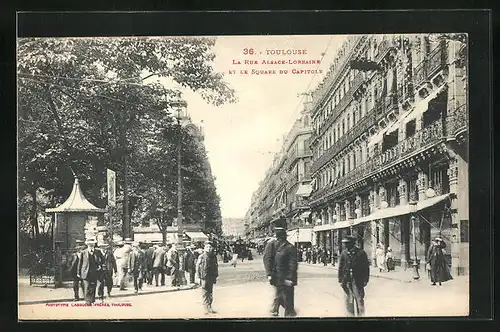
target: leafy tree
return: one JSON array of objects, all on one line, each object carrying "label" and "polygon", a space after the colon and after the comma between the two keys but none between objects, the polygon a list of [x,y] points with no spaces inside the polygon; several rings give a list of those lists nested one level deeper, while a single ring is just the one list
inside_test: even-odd
[{"label": "leafy tree", "polygon": [[[31,202],[36,206],[38,188],[45,188],[52,201],[58,202],[69,193],[72,169],[78,176],[90,202],[103,204],[102,192],[105,182],[105,169],[108,167],[118,171],[119,184],[123,190],[123,234],[128,237],[130,228],[129,218],[145,193],[148,183],[154,176],[145,177],[139,163],[145,139],[149,138],[161,119],[164,129],[173,126],[169,117],[177,92],[160,84],[145,83],[145,79],[153,75],[168,78],[199,93],[207,102],[217,105],[235,101],[234,92],[224,81],[222,75],[213,71],[211,65],[214,55],[210,50],[216,40],[212,38],[145,38],[32,38],[22,39],[18,41],[19,159],[19,197],[31,194]],[[20,210],[27,210],[28,200],[20,200]],[[38,235],[36,216],[32,216],[33,227]],[[129,200],[133,203],[130,210]]]}]

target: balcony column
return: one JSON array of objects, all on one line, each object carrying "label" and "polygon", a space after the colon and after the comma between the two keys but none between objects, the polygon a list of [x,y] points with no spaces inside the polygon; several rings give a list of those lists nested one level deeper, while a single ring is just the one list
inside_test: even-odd
[{"label": "balcony column", "polygon": [[451,204],[452,234],[451,243],[452,273],[456,275],[463,275],[469,273],[469,245],[467,237],[462,243],[461,234],[461,221],[468,222],[469,218],[468,181],[468,163],[458,154],[451,160],[447,171],[450,185],[450,192],[456,194],[457,198],[453,199]]},{"label": "balcony column", "polygon": [[360,218],[362,217],[362,213],[361,198],[358,194],[355,199],[355,210],[357,209],[360,211],[357,214],[356,211],[355,211],[356,215],[356,218]]},{"label": "balcony column", "polygon": [[329,205],[327,209],[328,223],[328,224],[332,224],[334,222],[333,219],[333,210],[331,206]]},{"label": "balcony column", "polygon": [[405,179],[400,179],[399,182],[397,189],[398,191],[400,201],[400,205],[404,205],[408,204],[408,196],[407,183]]},{"label": "balcony column", "polygon": [[427,198],[426,193],[425,193],[428,188],[428,174],[427,174],[422,170],[420,170],[418,174],[418,180],[417,184],[418,188],[418,200],[421,201],[426,199]]},{"label": "balcony column", "polygon": [[346,200],[344,204],[346,216],[346,220],[349,220],[351,216],[350,213],[350,204],[349,200]]},{"label": "balcony column", "polygon": [[335,209],[335,214],[337,217],[336,221],[339,221],[340,217],[340,205],[341,204],[337,203],[335,205],[334,211]]}]

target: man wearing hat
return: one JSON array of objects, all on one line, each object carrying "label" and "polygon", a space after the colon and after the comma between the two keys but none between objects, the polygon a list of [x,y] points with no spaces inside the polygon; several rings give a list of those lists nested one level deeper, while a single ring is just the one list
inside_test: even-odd
[{"label": "man wearing hat", "polygon": [[143,273],[145,269],[145,256],[143,252],[139,249],[139,243],[135,242],[132,247],[133,248],[129,255],[128,262],[128,271],[132,274],[134,282],[134,292],[137,293],[139,289],[142,289]]},{"label": "man wearing hat", "polygon": [[78,267],[78,276],[83,280],[85,297],[85,302],[89,305],[95,302],[95,297],[97,282],[98,278],[101,273],[104,260],[102,254],[99,250],[95,248],[97,241],[94,239],[88,239],[84,242],[88,247],[82,252]]},{"label": "man wearing hat", "polygon": [[297,260],[297,252],[295,248],[291,243],[287,241],[286,227],[286,218],[280,218],[275,223],[274,229],[276,238],[268,241],[265,247],[263,260],[267,276],[270,283],[275,289],[275,294],[271,310],[272,316],[278,316],[279,312],[279,306],[283,305],[285,312],[285,316],[290,317],[296,316],[296,312],[294,306],[294,286],[297,285],[297,271],[298,267]]},{"label": "man wearing hat", "polygon": [[340,256],[338,272],[338,280],[342,287],[345,293],[345,301],[348,315],[354,315],[354,308],[350,294],[351,290],[358,303],[358,309],[359,315],[363,315],[365,310],[364,305],[364,288],[367,284],[369,280],[369,261],[366,252],[355,245],[356,238],[350,235],[348,235],[341,240],[345,247]]},{"label": "man wearing hat", "polygon": [[153,262],[153,266],[152,271],[154,276],[156,288],[157,287],[159,286],[159,278],[162,286],[166,285],[165,284],[165,258],[166,252],[163,246],[156,246],[155,244],[152,258]]},{"label": "man wearing hat", "polygon": [[71,276],[73,280],[74,301],[80,300],[79,291],[80,286],[84,295],[85,295],[84,289],[83,282],[78,276],[78,267],[81,255],[81,253],[85,248],[84,241],[80,240],[76,240],[75,252],[73,253],[72,258],[71,264],[69,270]]},{"label": "man wearing hat", "polygon": [[104,285],[107,289],[107,294],[109,298],[111,295],[111,290],[113,286],[113,272],[117,274],[117,266],[115,258],[110,248],[110,244],[105,243],[100,246],[103,256],[102,274],[99,280],[98,295],[101,300],[104,298]]},{"label": "man wearing hat", "polygon": [[205,314],[216,313],[216,311],[212,308],[213,298],[213,285],[215,284],[218,277],[218,266],[217,257],[214,251],[213,245],[213,241],[206,241],[203,253],[199,256],[197,264],[197,268],[198,274],[200,280],[202,292],[202,300],[205,312]]},{"label": "man wearing hat", "polygon": [[183,270],[189,273],[189,280],[190,284],[194,284],[195,282],[195,267],[196,269],[195,262],[195,257],[194,252],[195,246],[196,245],[193,244],[189,245],[186,251]]}]

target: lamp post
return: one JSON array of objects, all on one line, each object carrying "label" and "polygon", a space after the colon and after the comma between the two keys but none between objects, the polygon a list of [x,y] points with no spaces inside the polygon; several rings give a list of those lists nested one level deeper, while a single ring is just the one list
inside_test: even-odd
[{"label": "lamp post", "polygon": [[177,241],[176,246],[179,256],[179,283],[186,286],[187,282],[183,268],[184,264],[184,254],[185,250],[183,240],[184,234],[182,204],[182,172],[181,168],[182,164],[181,156],[182,142],[182,125],[181,120],[186,117],[185,112],[187,105],[186,101],[178,100],[173,105],[175,108],[178,131],[177,150],[177,198]]},{"label": "lamp post", "polygon": [[413,279],[417,281],[420,277],[419,272],[419,268],[417,252],[416,235],[415,230],[416,210],[417,201],[412,201],[409,203],[412,207],[412,214],[411,218],[412,226],[412,237],[414,245],[414,257],[412,267],[413,265]]}]

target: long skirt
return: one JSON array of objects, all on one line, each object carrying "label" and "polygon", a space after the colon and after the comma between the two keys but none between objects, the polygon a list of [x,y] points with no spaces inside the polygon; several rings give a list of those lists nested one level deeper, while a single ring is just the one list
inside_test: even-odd
[{"label": "long skirt", "polygon": [[383,256],[377,256],[376,259],[377,264],[377,268],[382,269],[380,270],[385,270],[385,257]]},{"label": "long skirt", "polygon": [[231,266],[232,265],[236,266],[238,257],[238,254],[233,254],[231,262]]}]

